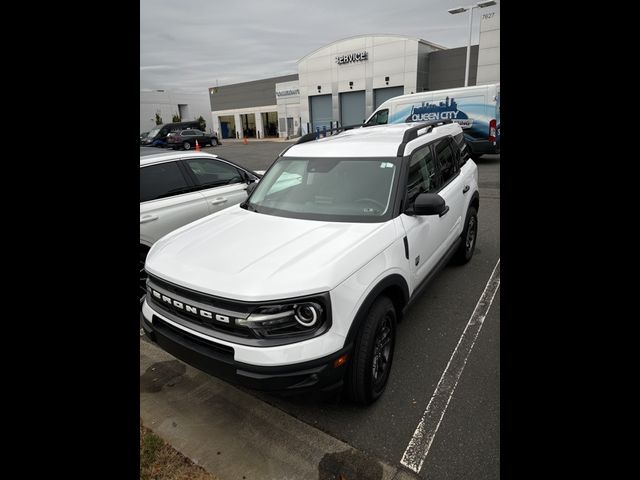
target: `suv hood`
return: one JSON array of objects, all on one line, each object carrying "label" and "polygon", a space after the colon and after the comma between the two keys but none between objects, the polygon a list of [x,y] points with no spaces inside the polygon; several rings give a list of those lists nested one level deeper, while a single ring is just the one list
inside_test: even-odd
[{"label": "suv hood", "polygon": [[392,221],[381,223],[352,223],[303,220],[274,216],[247,211],[236,205],[183,227],[167,235],[154,244],[148,255],[145,268],[151,274],[184,287],[217,296],[246,301],[257,301],[288,298],[331,290],[368,262],[395,240],[395,228]]}]

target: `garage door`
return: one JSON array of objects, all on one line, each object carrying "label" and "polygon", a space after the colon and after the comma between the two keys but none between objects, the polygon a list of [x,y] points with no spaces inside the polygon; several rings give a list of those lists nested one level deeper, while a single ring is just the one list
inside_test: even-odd
[{"label": "garage door", "polygon": [[353,92],[340,93],[340,100],[341,122],[343,126],[355,125],[362,124],[365,117],[365,91],[357,91]]},{"label": "garage door", "polygon": [[374,111],[384,102],[389,99],[404,94],[404,89],[403,85],[398,87],[390,87],[386,88],[374,89]]},{"label": "garage door", "polygon": [[310,96],[310,114],[312,126],[312,131],[315,131],[318,126],[321,130],[324,125],[329,129],[330,127],[330,122],[333,120],[332,115],[332,97],[331,93],[326,95]]}]

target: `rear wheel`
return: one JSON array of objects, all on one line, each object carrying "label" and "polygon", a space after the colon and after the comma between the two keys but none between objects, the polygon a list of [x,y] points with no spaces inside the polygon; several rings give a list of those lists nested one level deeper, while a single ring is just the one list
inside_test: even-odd
[{"label": "rear wheel", "polygon": [[462,241],[453,259],[455,263],[460,264],[467,263],[472,258],[475,248],[477,236],[478,223],[477,216],[477,211],[475,207],[470,206],[467,212],[464,230],[461,236]]},{"label": "rear wheel", "polygon": [[191,144],[188,142],[184,142],[183,145],[184,150],[190,150],[191,148]]},{"label": "rear wheel", "polygon": [[371,404],[380,397],[384,390],[389,376],[394,352],[396,325],[396,313],[393,304],[389,298],[383,296],[378,298],[371,307],[363,324],[360,328],[347,372],[346,385],[346,391],[351,400],[361,404]]}]

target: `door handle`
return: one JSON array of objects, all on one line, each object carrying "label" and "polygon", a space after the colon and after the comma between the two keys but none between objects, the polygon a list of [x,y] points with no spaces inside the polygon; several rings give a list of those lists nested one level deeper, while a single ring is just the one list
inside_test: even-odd
[{"label": "door handle", "polygon": [[158,215],[153,214],[151,215],[146,215],[142,217],[140,217],[140,224],[147,223],[158,219],[159,218]]},{"label": "door handle", "polygon": [[469,185],[466,185],[463,190],[463,194],[465,194],[469,191],[470,187]]},{"label": "door handle", "polygon": [[449,210],[449,206],[445,206],[445,208],[439,215],[439,217],[443,217]]},{"label": "door handle", "polygon": [[212,205],[217,205],[222,204],[227,202],[227,199],[225,198],[219,197],[212,201],[211,202]]}]

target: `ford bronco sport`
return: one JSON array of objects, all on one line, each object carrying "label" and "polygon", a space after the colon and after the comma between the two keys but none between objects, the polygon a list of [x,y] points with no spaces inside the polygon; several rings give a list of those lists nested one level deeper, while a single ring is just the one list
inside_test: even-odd
[{"label": "ford bronco sport", "polygon": [[461,127],[449,120],[423,123],[384,125],[353,129],[320,139],[308,134],[280,154],[260,182],[249,185],[250,197],[241,203],[177,229],[154,244],[146,258],[147,294],[143,306],[143,328],[152,341],[176,357],[210,374],[251,388],[274,391],[297,391],[334,388],[343,384],[350,399],[368,405],[382,394],[391,370],[398,321],[432,276],[451,259],[463,264],[472,258],[476,241],[479,200],[476,164],[468,158]]}]

